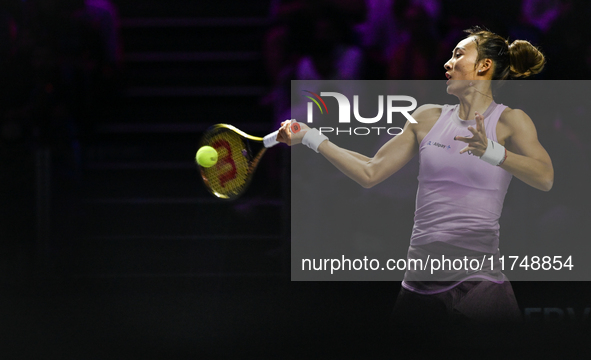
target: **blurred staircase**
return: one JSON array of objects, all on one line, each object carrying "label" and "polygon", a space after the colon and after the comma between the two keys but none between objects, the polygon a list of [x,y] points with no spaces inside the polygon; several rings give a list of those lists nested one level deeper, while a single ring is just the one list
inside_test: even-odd
[{"label": "blurred staircase", "polygon": [[263,135],[271,131],[273,122],[270,110],[258,105],[266,90],[266,79],[262,58],[263,36],[268,22],[269,2],[263,1],[222,0],[218,1],[170,0],[165,2],[152,0],[116,0],[122,21],[121,33],[125,54],[125,86],[120,104],[112,114],[95,125],[91,140],[85,147],[80,231],[75,240],[63,247],[56,264],[63,272],[76,276],[104,277],[219,276],[284,276],[288,270],[286,238],[287,209],[285,177],[285,149],[271,149],[263,160],[249,189],[239,200],[232,202],[217,200],[205,190],[193,159],[201,133],[212,124],[224,122],[233,124],[249,133]]}]

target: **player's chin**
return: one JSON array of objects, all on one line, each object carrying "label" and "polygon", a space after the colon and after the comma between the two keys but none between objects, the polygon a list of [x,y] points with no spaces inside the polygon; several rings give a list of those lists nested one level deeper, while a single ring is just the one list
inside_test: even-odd
[{"label": "player's chin", "polygon": [[446,92],[451,95],[457,95],[458,91],[458,84],[454,84],[454,82],[452,81],[448,81],[450,82],[446,83]]},{"label": "player's chin", "polygon": [[446,88],[446,92],[451,95],[455,95],[455,92],[454,92],[451,84],[447,84]]},{"label": "player's chin", "polygon": [[446,90],[448,94],[452,95],[456,95],[456,96],[466,90],[470,85],[470,81],[464,80],[451,80],[451,79],[446,82]]}]

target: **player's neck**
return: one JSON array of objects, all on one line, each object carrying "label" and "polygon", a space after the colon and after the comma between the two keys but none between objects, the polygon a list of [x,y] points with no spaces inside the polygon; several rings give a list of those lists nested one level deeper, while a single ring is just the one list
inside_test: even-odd
[{"label": "player's neck", "polygon": [[475,118],[475,112],[482,114],[486,111],[493,101],[492,96],[487,96],[476,93],[477,94],[472,93],[464,97],[459,97],[460,103],[458,116],[463,120],[471,120]]}]

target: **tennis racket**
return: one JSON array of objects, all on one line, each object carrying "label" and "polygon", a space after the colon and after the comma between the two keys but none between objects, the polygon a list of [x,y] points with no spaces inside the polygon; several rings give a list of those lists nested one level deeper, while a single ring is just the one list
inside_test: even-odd
[{"label": "tennis racket", "polygon": [[[204,183],[209,192],[220,199],[233,200],[237,198],[246,190],[261,159],[267,149],[278,144],[276,140],[278,130],[263,137],[252,136],[231,125],[225,124],[216,124],[206,130],[199,143],[199,149],[203,146],[212,146],[218,153],[218,160],[216,164],[208,168],[197,165]],[[293,133],[299,132],[300,125],[293,121],[290,128]],[[255,153],[254,148],[259,148],[262,142],[263,147]]]}]

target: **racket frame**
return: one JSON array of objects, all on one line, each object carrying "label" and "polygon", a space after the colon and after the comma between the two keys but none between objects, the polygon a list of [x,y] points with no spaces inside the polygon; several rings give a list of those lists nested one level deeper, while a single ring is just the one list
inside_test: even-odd
[{"label": "racket frame", "polygon": [[248,134],[232,125],[226,124],[216,124],[206,130],[199,143],[199,148],[208,144],[204,142],[208,134],[218,130],[226,129],[235,133],[244,139],[260,143],[264,145],[255,155],[248,141],[244,142],[245,148],[249,155],[248,164],[247,174],[245,182],[237,193],[233,194],[225,194],[215,191],[212,187],[204,167],[198,165],[202,179],[208,191],[216,197],[225,200],[234,200],[238,198],[243,194],[250,184],[254,173],[262,157],[267,149],[267,145],[273,146],[278,142],[274,141],[271,145],[267,139],[275,138],[277,132],[271,133],[264,138],[255,136]]}]

